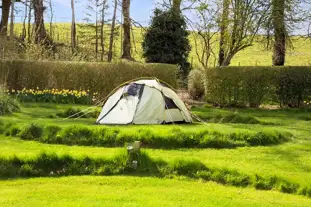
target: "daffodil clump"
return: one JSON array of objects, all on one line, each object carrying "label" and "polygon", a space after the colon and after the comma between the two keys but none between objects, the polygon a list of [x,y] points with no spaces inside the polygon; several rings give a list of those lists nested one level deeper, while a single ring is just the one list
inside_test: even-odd
[{"label": "daffodil clump", "polygon": [[32,89],[27,89],[25,88],[21,90],[6,90],[5,92],[22,102],[48,102],[52,103],[73,104],[90,104],[96,101],[96,97],[97,93],[92,93],[91,94],[89,90],[77,90],[61,89],[63,90],[55,89],[38,89],[40,88]]},{"label": "daffodil clump", "polygon": [[309,100],[305,100],[304,103],[305,106],[311,107],[311,99]]}]

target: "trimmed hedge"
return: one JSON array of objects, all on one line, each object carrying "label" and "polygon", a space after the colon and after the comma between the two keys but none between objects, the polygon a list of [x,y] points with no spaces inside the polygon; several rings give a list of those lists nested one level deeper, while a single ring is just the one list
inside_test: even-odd
[{"label": "trimmed hedge", "polygon": [[178,127],[174,127],[170,130],[165,132],[159,132],[155,130],[147,129],[143,129],[128,131],[113,127],[107,127],[103,126],[97,127],[88,127],[80,125],[72,126],[61,128],[56,125],[48,125],[44,127],[36,124],[31,124],[21,129],[16,129],[16,126],[12,126],[4,133],[9,136],[17,136],[24,140],[35,140],[43,143],[71,145],[94,146],[117,147],[122,147],[127,143],[137,141],[141,141],[144,147],[151,148],[161,148],[165,149],[184,148],[231,148],[247,146],[259,146],[274,145],[289,141],[292,136],[290,133],[267,130],[256,132],[242,130],[232,133],[223,133],[215,131],[206,130],[196,131],[188,131]]},{"label": "trimmed hedge", "polygon": [[116,175],[125,174],[164,177],[185,176],[194,179],[200,179],[206,181],[213,181],[222,184],[243,187],[252,186],[259,190],[270,190],[274,189],[284,193],[297,194],[311,197],[311,187],[299,185],[275,176],[269,176],[263,177],[256,174],[252,175],[243,174],[237,171],[218,168],[210,168],[198,160],[182,159],[176,159],[171,162],[167,162],[160,159],[153,159],[143,150],[137,158],[138,163],[137,168],[133,168],[131,156],[124,152],[109,159],[101,158],[94,158],[86,157],[77,158],[67,154],[61,156],[53,154],[42,153],[33,158],[22,158],[15,156],[9,157],[0,157],[0,178],[25,177],[38,177],[45,176],[54,177],[76,175]]},{"label": "trimmed hedge", "polygon": [[226,67],[206,69],[205,80],[206,99],[216,105],[223,106],[240,106],[259,107],[262,103],[271,101],[274,102],[278,102],[280,106],[297,107],[303,106],[304,101],[310,100],[311,96],[311,67],[260,67]]},{"label": "trimmed hedge", "polygon": [[156,77],[166,82],[176,88],[176,80],[175,76],[177,71],[177,66],[165,64],[153,64],[131,63],[126,63],[122,62],[118,63],[94,63],[72,62],[42,61],[31,61],[15,60],[13,61],[0,61],[0,80],[6,80],[7,88],[17,90],[22,88],[33,89],[38,87],[41,89],[49,89],[53,88],[58,89],[74,89],[89,90],[92,92],[98,92],[103,97],[109,94],[114,88],[127,81],[142,77]]}]

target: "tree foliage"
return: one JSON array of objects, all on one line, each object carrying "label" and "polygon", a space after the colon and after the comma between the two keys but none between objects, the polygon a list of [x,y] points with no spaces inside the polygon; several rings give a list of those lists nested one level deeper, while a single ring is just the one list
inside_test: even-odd
[{"label": "tree foliage", "polygon": [[188,38],[189,33],[186,29],[186,23],[184,19],[181,15],[177,15],[173,10],[163,11],[156,8],[151,24],[146,33],[142,44],[143,48],[143,56],[149,64],[151,62],[158,63],[177,64],[181,67],[182,75],[187,75],[189,70],[189,64],[187,60],[191,49]]}]

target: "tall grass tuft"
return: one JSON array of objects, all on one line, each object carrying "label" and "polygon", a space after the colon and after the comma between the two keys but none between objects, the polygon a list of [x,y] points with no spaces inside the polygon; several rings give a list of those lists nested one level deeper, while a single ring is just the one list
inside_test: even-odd
[{"label": "tall grass tuft", "polygon": [[15,112],[20,111],[20,107],[18,101],[12,98],[6,94],[6,90],[4,86],[0,85],[0,115],[9,114]]}]

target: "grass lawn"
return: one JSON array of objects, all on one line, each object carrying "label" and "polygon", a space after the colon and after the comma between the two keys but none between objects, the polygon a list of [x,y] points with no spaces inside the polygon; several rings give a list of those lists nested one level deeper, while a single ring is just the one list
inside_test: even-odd
[{"label": "grass lawn", "polygon": [[112,176],[113,177],[98,177],[83,176],[79,177],[49,178],[38,178],[23,180],[14,180],[0,181],[0,206],[99,206],[238,206],[260,206],[267,207],[282,206],[286,207],[293,206],[311,206],[311,199],[304,197],[279,193],[271,191],[258,191],[248,188],[238,188],[219,185],[212,182],[208,182],[204,183],[199,181],[173,179],[165,179],[138,177]]},{"label": "grass lawn", "polygon": [[[164,205],[175,206],[301,206],[311,206],[311,198],[283,194],[273,191],[257,191],[252,188],[236,188],[208,182],[202,183],[197,181],[181,180],[176,179],[170,180],[154,178],[130,177],[120,177],[81,177],[55,178],[40,178],[25,180],[24,179],[0,181],[0,206],[10,206],[14,204],[19,207],[28,204],[34,206],[50,205],[83,206],[91,203],[95,205],[116,206],[124,205],[129,206],[160,206]],[[217,115],[236,114],[255,118],[266,124],[232,123],[214,123],[187,125],[149,126],[113,126],[128,133],[146,127],[161,133],[167,132],[174,127],[181,127],[185,130],[193,131],[207,129],[223,132],[232,132],[270,130],[287,131],[293,134],[293,139],[286,143],[272,146],[244,147],[233,149],[176,149],[172,150],[156,149],[143,149],[153,158],[160,158],[168,162],[181,158],[197,159],[211,168],[229,169],[236,170],[241,173],[249,175],[271,176],[275,175],[302,186],[311,186],[311,130],[310,126],[311,114],[310,110],[294,110],[232,109],[194,108],[193,112],[208,120]],[[112,148],[45,144],[33,141],[24,141],[18,138],[7,137],[0,135],[0,156],[5,157],[15,155],[25,157],[37,156],[42,151],[60,154],[68,154],[78,157],[84,155],[91,157],[112,157],[124,149],[120,148]],[[0,117],[2,121],[24,125],[34,122],[42,124],[56,124],[60,126],[79,125],[83,124],[93,126],[95,121],[94,119],[67,120],[48,117],[62,111],[71,106],[67,105],[41,104],[23,104],[21,113]],[[77,106],[83,109],[87,106]]]}]

